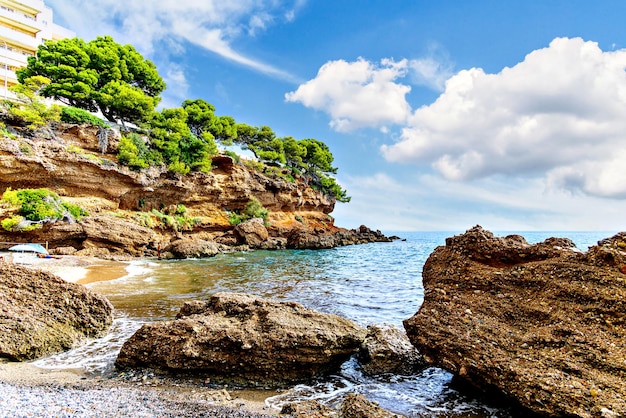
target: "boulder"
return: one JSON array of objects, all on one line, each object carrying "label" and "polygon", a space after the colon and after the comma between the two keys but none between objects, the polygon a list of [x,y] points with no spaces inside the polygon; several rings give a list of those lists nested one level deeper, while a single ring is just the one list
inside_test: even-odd
[{"label": "boulder", "polygon": [[242,245],[248,245],[251,247],[255,248],[259,247],[268,240],[269,236],[268,231],[265,226],[262,218],[255,218],[241,223],[234,228],[233,233],[237,240],[237,244]]},{"label": "boulder", "polygon": [[340,408],[339,418],[400,418],[401,416],[392,413],[380,407],[377,403],[367,400],[363,395],[359,394],[350,393],[346,395]]},{"label": "boulder", "polygon": [[281,410],[281,415],[287,415],[294,418],[400,418],[400,415],[393,414],[383,409],[377,403],[367,400],[362,394],[348,393],[345,397],[337,410],[323,404],[318,401],[311,400],[289,403],[283,406]]},{"label": "boulder", "polygon": [[336,411],[329,407],[315,400],[307,400],[305,401],[289,403],[284,405],[281,410],[281,415],[287,415],[293,418],[337,418],[338,415]]},{"label": "boulder", "polygon": [[218,245],[214,242],[193,238],[185,238],[173,242],[166,250],[167,251],[172,253],[174,258],[182,259],[191,258],[204,258],[216,256],[220,252]]},{"label": "boulder", "polygon": [[287,247],[295,249],[329,249],[337,246],[335,235],[325,232],[319,233],[313,230],[298,228],[290,232],[287,238]]},{"label": "boulder", "polygon": [[577,250],[569,240],[552,238],[531,246],[521,236],[497,237],[477,225],[462,235],[449,238],[428,257],[423,270],[424,302],[417,314],[404,322],[408,336],[429,363],[445,368],[457,376],[479,388],[495,390],[515,400],[524,407],[538,413],[553,416],[626,416],[626,267],[626,234],[619,234],[592,247],[586,253]]},{"label": "boulder", "polygon": [[0,261],[0,357],[15,361],[26,361],[74,348],[88,339],[105,335],[113,320],[112,314],[113,308],[107,299],[91,292],[81,285],[66,282],[52,274],[6,263]]},{"label": "boulder", "polygon": [[348,320],[335,315],[320,313],[293,302],[276,302],[245,294],[227,293],[217,293],[207,301],[188,302],[183,307],[175,320],[145,324],[124,344],[115,364],[120,368],[149,367],[171,371],[190,372],[207,376],[213,381],[227,382],[248,386],[277,386],[289,383],[307,381],[317,376],[337,371],[342,363],[358,350],[366,334],[365,329]]},{"label": "boulder", "polygon": [[369,375],[392,374],[407,375],[411,374],[420,369],[424,368],[425,364],[424,360],[409,340],[404,331],[392,325],[371,325],[366,328],[368,332],[363,344],[359,353],[359,360],[364,372]]}]

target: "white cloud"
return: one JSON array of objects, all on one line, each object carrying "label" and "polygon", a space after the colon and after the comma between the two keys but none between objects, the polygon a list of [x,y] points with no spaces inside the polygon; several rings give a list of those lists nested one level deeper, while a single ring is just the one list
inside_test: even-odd
[{"label": "white cloud", "polygon": [[79,0],[47,0],[56,15],[81,37],[88,40],[100,35],[112,35],[117,42],[133,44],[142,54],[149,56],[156,54],[167,57],[181,53],[183,42],[192,43],[240,64],[276,77],[293,80],[291,75],[270,65],[236,52],[231,46],[231,42],[240,36],[251,35],[268,27],[278,17],[283,21],[289,15],[292,20],[298,10],[303,6],[303,0],[247,0],[229,1],[207,0],[203,1],[187,0],[154,0],[140,1],[118,0],[101,0],[97,2],[87,2]]},{"label": "white cloud", "polygon": [[596,43],[578,39],[557,38],[547,47],[528,54],[523,62],[492,75],[476,68],[461,71],[446,82],[445,90],[433,104],[417,109],[408,120],[399,143],[382,147],[383,155],[391,162],[429,164],[447,180],[469,180],[498,175],[513,177],[541,177],[548,180],[547,184],[604,197],[626,197],[626,170],[621,169],[626,154],[626,92],[626,50],[602,52]]},{"label": "white cloud", "polygon": [[427,55],[418,59],[413,59],[409,61],[409,65],[412,82],[416,84],[425,86],[440,92],[445,89],[445,83],[453,74],[453,70],[454,66],[447,53],[442,47],[437,44],[431,44]]},{"label": "white cloud", "polygon": [[608,205],[606,199],[578,194],[551,188],[543,179],[515,179],[496,177],[470,182],[452,182],[435,175],[425,175],[403,176],[396,179],[389,174],[377,173],[370,176],[357,177],[347,176],[342,179],[342,184],[352,198],[350,204],[337,204],[333,214],[338,225],[350,228],[358,227],[361,223],[387,231],[453,230],[461,232],[477,224],[493,231],[562,230],[594,230],[615,231],[624,230],[626,223],[623,215],[625,208],[623,201]]},{"label": "white cloud", "polygon": [[331,61],[322,66],[315,78],[299,86],[297,90],[286,94],[285,99],[291,102],[299,102],[308,107],[326,112],[330,115],[332,128],[338,131],[348,132],[358,128],[369,127],[383,128],[386,124],[404,124],[412,109],[404,97],[411,91],[411,86],[395,83],[397,79],[406,76],[409,61],[403,60],[398,62],[388,59],[383,60],[377,65],[360,58],[354,62],[348,62],[343,60]]}]

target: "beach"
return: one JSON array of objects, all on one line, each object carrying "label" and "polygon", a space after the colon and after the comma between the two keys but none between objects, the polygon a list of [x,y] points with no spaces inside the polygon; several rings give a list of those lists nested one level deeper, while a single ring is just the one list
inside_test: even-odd
[{"label": "beach", "polygon": [[[39,368],[28,362],[10,362],[0,359],[0,417],[94,416],[113,417],[135,416],[140,417],[197,416],[218,417],[253,417],[277,415],[278,411],[265,405],[263,391],[240,391],[206,387],[199,381],[175,379],[156,375],[147,371],[115,373],[104,376],[89,375],[80,370],[55,370]],[[89,257],[63,256],[59,258],[34,258],[27,267],[50,272],[69,282],[85,284],[106,280],[112,280],[125,276],[128,262],[103,260]]]}]

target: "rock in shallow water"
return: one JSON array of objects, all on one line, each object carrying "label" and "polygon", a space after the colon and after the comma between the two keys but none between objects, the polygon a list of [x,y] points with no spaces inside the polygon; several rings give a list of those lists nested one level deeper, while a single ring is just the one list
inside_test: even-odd
[{"label": "rock in shallow water", "polygon": [[0,356],[15,361],[30,360],[73,348],[85,341],[89,337],[98,337],[104,335],[112,323],[112,306],[107,299],[91,292],[81,285],[66,282],[52,274],[6,263],[0,263]]},{"label": "rock in shallow water", "polygon": [[365,329],[348,320],[335,315],[319,313],[292,302],[276,302],[245,294],[217,293],[207,301],[197,301],[186,303],[175,320],[144,325],[124,344],[115,364],[120,368],[149,367],[173,371],[198,373],[209,376],[211,380],[249,386],[272,386],[304,381],[323,374],[336,371],[342,363],[358,350],[366,334]]},{"label": "rock in shallow water", "polygon": [[409,375],[423,368],[425,365],[423,358],[411,343],[405,333],[401,330],[393,325],[384,324],[382,325],[369,325],[367,328],[368,333],[363,343],[359,356],[359,360],[365,373],[369,375],[392,374]]},{"label": "rock in shallow water", "polygon": [[429,362],[442,367],[483,389],[496,389],[533,411],[548,415],[590,417],[611,413],[626,417],[626,276],[620,270],[626,263],[626,234],[619,234],[584,253],[575,249],[569,240],[552,238],[532,246],[519,236],[497,238],[490,232],[476,226],[464,234],[446,240],[446,246],[439,247],[430,255],[423,269],[424,303],[416,315],[404,322],[409,338]]}]

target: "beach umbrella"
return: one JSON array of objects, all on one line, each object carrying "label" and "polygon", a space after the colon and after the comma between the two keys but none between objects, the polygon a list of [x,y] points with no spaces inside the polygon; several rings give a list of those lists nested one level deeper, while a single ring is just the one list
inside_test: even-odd
[{"label": "beach umbrella", "polygon": [[38,244],[18,244],[20,245],[16,245],[9,248],[9,251],[28,252],[33,252],[45,254],[48,254],[48,252],[42,245]]}]

